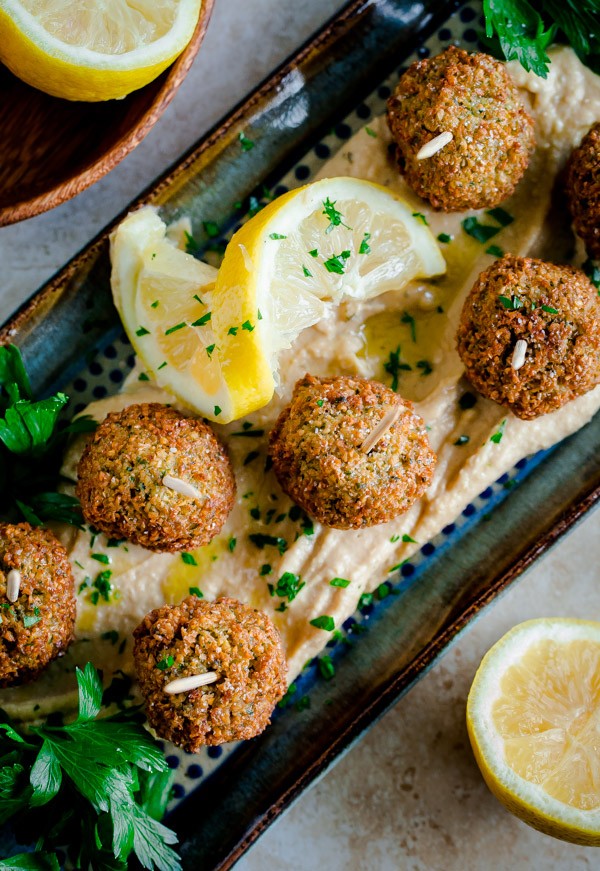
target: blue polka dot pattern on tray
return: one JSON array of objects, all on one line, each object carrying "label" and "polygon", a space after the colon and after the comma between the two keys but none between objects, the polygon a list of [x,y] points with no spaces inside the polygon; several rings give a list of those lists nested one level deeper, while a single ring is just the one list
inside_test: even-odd
[{"label": "blue polka dot pattern on tray", "polygon": [[[476,49],[479,4],[464,6],[451,17],[426,44],[405,60],[392,76],[383,82],[342,121],[336,125],[320,142],[314,143],[298,164],[274,184],[270,195],[262,185],[255,193],[255,199],[263,204],[273,196],[279,196],[313,178],[327,159],[338,151],[351,136],[371,118],[379,116],[385,112],[385,104],[402,72],[415,60],[434,55],[451,43],[461,45],[470,50]],[[505,498],[510,490],[544,458],[545,453],[518,462],[514,470],[487,488],[430,542],[423,543],[411,558],[400,565],[361,606],[357,612],[343,623],[341,641],[338,636],[327,644],[327,654],[334,661],[342,657],[347,647],[347,639],[360,635],[368,621],[392,600],[417,583],[424,567],[450,547],[474,524],[488,518],[495,505]],[[131,345],[120,328],[107,337],[88,367],[63,389],[72,399],[71,409],[79,411],[92,400],[116,392],[135,363]],[[168,764],[175,774],[173,802],[179,801],[212,774],[236,748],[235,744],[204,748],[199,754],[188,754],[170,745],[165,745]],[[296,681],[297,689],[295,699],[307,693],[319,677],[318,658],[315,658]],[[291,705],[288,709],[278,710],[275,716],[293,717],[302,715]]]}]

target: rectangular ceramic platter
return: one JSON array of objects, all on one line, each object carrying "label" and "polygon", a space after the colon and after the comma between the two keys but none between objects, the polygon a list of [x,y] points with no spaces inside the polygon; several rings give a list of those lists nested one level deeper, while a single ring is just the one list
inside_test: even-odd
[{"label": "rectangular ceramic platter", "polygon": [[[334,680],[319,679],[316,660],[297,682],[296,699],[308,694],[311,706],[299,712],[292,705],[278,712],[272,726],[259,738],[238,747],[212,748],[192,757],[166,747],[170,764],[177,769],[176,802],[169,823],[180,834],[183,865],[190,870],[228,868],[282,811],[342,755],[435,661],[470,620],[596,503],[600,490],[600,417],[553,450],[527,459],[485,491],[389,581],[390,594],[343,624],[350,644],[339,642],[326,650],[337,666]],[[314,39],[137,201],[159,204],[166,222],[188,215],[196,238],[202,238],[202,221],[216,221],[226,239],[265,191],[277,195],[310,179],[343,142],[370,118],[380,114],[403,66],[453,42],[475,49],[481,21],[479,3],[467,4],[444,21],[456,3],[378,1],[351,3]],[[115,391],[133,363],[132,350],[120,327],[110,297],[107,230],[37,294],[3,329],[1,339],[19,344],[38,394],[61,388],[72,397],[75,411],[91,400]],[[238,134],[243,130],[255,146],[241,153]]]}]

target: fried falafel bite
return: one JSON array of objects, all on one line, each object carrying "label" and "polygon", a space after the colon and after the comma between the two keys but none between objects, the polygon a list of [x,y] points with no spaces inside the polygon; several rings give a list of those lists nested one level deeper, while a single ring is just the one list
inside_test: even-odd
[{"label": "fried falafel bite", "polygon": [[133,404],[119,412],[109,414],[98,427],[84,450],[78,465],[78,481],[76,489],[85,521],[111,538],[124,538],[149,550],[174,552],[193,549],[207,544],[219,533],[233,505],[235,490],[235,478],[226,448],[206,422],[185,416],[172,408],[158,403]]},{"label": "fried falafel bite", "polygon": [[517,257],[509,254],[498,260],[480,274],[464,303],[457,334],[458,352],[465,366],[467,378],[480,393],[510,410],[519,418],[529,420],[553,411],[600,384],[600,300],[596,289],[582,271],[568,266],[561,266],[530,258]]},{"label": "fried falafel bite", "polygon": [[73,639],[76,609],[75,582],[66,550],[51,532],[45,529],[33,527],[26,523],[13,524],[0,524],[0,686],[5,687],[31,682],[56,658],[64,653]]},{"label": "fried falafel bite", "polygon": [[589,130],[578,148],[573,151],[567,164],[566,173],[566,187],[569,209],[573,219],[575,230],[584,242],[589,257],[600,261],[600,121]]},{"label": "fried falafel bite", "polygon": [[437,458],[430,446],[424,422],[413,410],[413,405],[379,382],[357,377],[344,376],[320,378],[307,375],[295,385],[290,405],[281,413],[270,435],[269,452],[277,478],[283,490],[304,510],[323,525],[340,529],[361,528],[387,522],[408,510],[431,484]]},{"label": "fried falafel bite", "polygon": [[230,598],[220,598],[213,602],[190,596],[177,605],[165,605],[149,613],[134,631],[134,662],[142,693],[145,699],[148,721],[157,734],[189,752],[197,752],[204,746],[251,738],[261,733],[269,723],[275,706],[287,690],[287,666],[280,636],[268,615]]},{"label": "fried falafel bite", "polygon": [[401,77],[387,104],[388,123],[395,143],[400,171],[417,194],[428,200],[434,208],[449,212],[494,207],[511,195],[524,173],[535,145],[534,124],[521,99],[517,88],[502,63],[483,53],[470,54],[453,45],[437,56],[413,63]]}]

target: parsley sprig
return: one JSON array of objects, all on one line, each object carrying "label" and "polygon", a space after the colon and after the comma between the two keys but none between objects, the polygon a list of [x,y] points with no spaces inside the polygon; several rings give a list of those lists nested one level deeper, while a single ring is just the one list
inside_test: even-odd
[{"label": "parsley sprig", "polygon": [[79,503],[74,497],[55,492],[66,435],[93,431],[97,424],[89,418],[80,418],[60,432],[58,425],[59,416],[69,399],[61,392],[39,401],[34,400],[30,382],[19,350],[15,345],[0,346],[0,516],[11,521],[25,519],[34,525],[42,525],[45,520],[53,519],[81,526],[82,519]]},{"label": "parsley sprig", "polygon": [[546,50],[560,33],[564,35],[582,62],[595,71],[600,72],[600,33],[598,26],[600,11],[600,0],[547,0],[543,3],[531,3],[527,0],[483,0],[486,39],[495,41],[507,60],[518,60],[524,68],[543,78],[547,78],[550,59]]},{"label": "parsley sprig", "polygon": [[0,823],[11,819],[19,843],[35,843],[35,851],[0,862],[0,869],[23,867],[35,869],[59,869],[56,849],[68,843],[68,857],[73,867],[126,871],[128,857],[135,855],[143,868],[161,871],[178,871],[181,867],[178,856],[171,847],[177,840],[175,834],[160,823],[168,800],[172,778],[164,757],[157,744],[137,721],[137,710],[97,719],[102,706],[103,690],[97,670],[89,662],[83,670],[76,669],[79,695],[78,719],[67,725],[45,725],[34,727],[23,737],[8,721],[0,724]]}]

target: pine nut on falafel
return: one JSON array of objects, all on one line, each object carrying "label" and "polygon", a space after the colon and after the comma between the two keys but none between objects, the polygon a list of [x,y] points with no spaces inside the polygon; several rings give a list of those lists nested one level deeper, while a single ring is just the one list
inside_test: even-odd
[{"label": "pine nut on falafel", "polygon": [[590,130],[581,143],[572,153],[567,164],[566,177],[566,188],[568,201],[576,232],[584,242],[589,258],[600,260],[600,120]]},{"label": "pine nut on falafel", "polygon": [[150,724],[157,734],[190,752],[197,752],[204,746],[255,737],[267,727],[276,703],[285,695],[287,665],[279,634],[268,616],[231,598],[222,598],[211,602],[190,595],[178,605],[165,605],[149,613],[134,631],[134,661]]},{"label": "pine nut on falafel", "polygon": [[506,255],[481,273],[465,301],[457,334],[458,352],[465,366],[467,378],[480,393],[512,411],[517,417],[528,420],[553,411],[600,384],[600,300],[596,289],[581,270],[533,259]]},{"label": "pine nut on falafel", "polygon": [[342,529],[367,527],[386,522],[407,511],[425,492],[432,480],[437,458],[429,444],[424,422],[413,410],[413,405],[379,382],[357,377],[318,378],[308,374],[295,385],[290,405],[281,413],[270,436],[269,451],[274,471],[283,490],[306,512],[324,525]]},{"label": "pine nut on falafel", "polygon": [[483,53],[470,54],[453,45],[437,56],[413,63],[401,77],[387,105],[388,123],[397,148],[397,157],[400,171],[417,194],[430,202],[434,208],[449,212],[494,207],[511,195],[526,169],[535,144],[534,123],[522,102],[517,88],[502,63]]},{"label": "pine nut on falafel", "polygon": [[76,605],[73,575],[66,550],[50,531],[21,523],[16,525],[0,523],[0,687],[6,687],[34,681],[51,661],[64,653],[73,639]]},{"label": "pine nut on falafel", "polygon": [[85,520],[99,530],[114,538],[123,538],[154,551],[181,551],[203,546],[219,533],[233,505],[235,486],[234,474],[226,449],[206,422],[184,415],[164,404],[133,404],[119,412],[109,414],[98,427],[84,450],[78,465],[77,493]]}]

